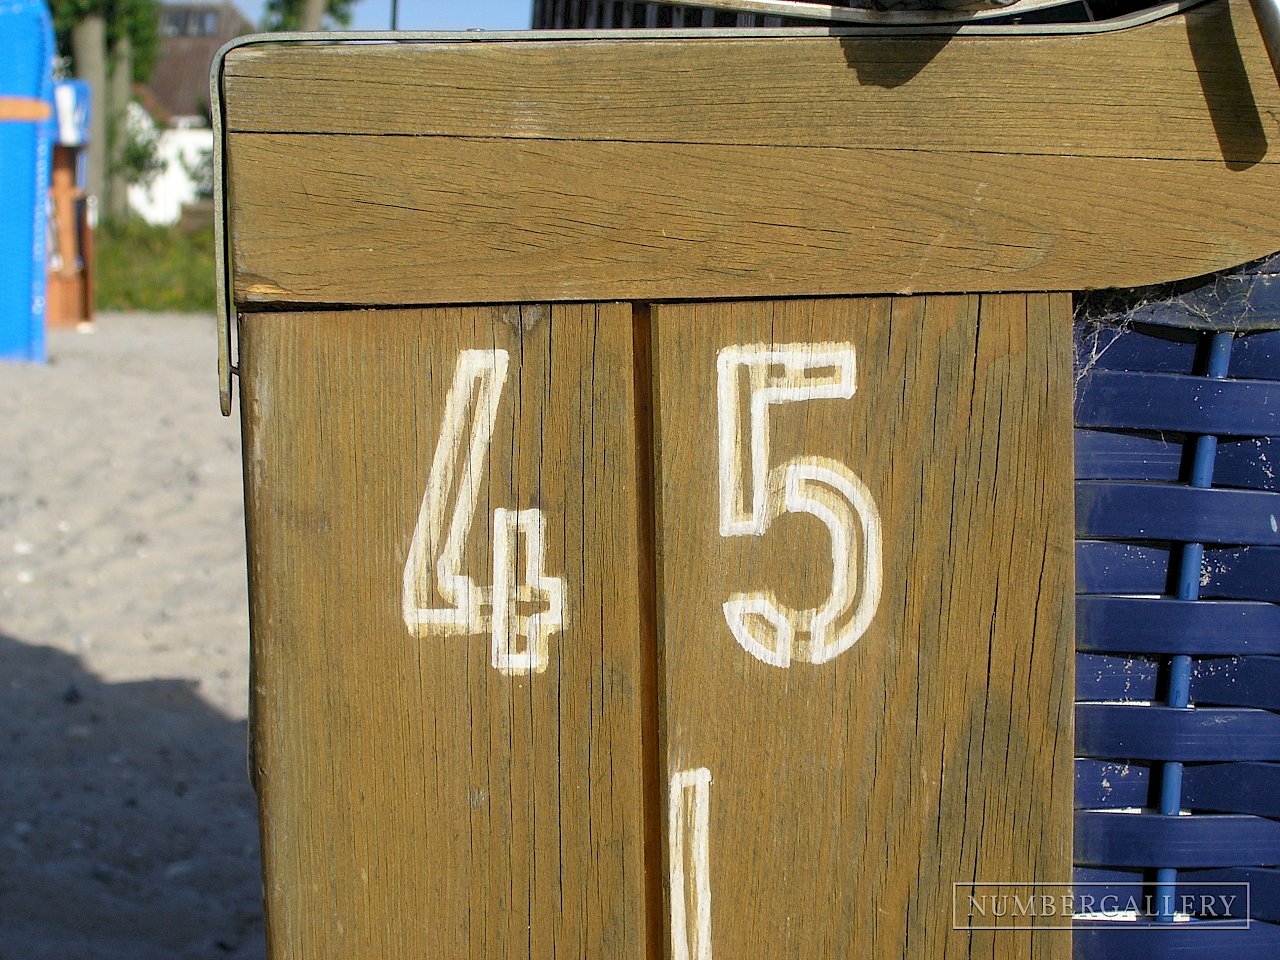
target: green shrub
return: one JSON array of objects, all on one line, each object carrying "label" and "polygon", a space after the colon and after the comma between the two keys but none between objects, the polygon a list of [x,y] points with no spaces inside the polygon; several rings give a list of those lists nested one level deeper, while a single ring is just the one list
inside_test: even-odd
[{"label": "green shrub", "polygon": [[97,309],[197,312],[213,312],[216,303],[214,241],[211,224],[188,230],[179,226],[153,226],[136,219],[101,223],[95,235],[97,268],[95,301]]}]

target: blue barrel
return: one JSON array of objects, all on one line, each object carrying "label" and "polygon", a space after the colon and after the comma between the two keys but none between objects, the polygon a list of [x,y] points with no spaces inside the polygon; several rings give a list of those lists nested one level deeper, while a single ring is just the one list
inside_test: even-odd
[{"label": "blue barrel", "polygon": [[1246,960],[1280,958],[1280,259],[1280,254],[1239,270],[1180,286],[1085,297],[1076,310],[1076,469],[1077,653],[1075,877],[1078,893],[1113,894],[1113,906],[1138,892],[1137,913],[1095,911],[1075,936],[1075,955],[1082,960],[1212,957]]},{"label": "blue barrel", "polygon": [[[47,200],[50,174],[52,120],[15,119],[0,119],[0,240],[0,359],[39,361],[44,359]],[[49,12],[43,0],[0,0],[0,96],[7,104],[3,117],[21,117],[34,100],[44,102],[52,115],[54,40]]]}]

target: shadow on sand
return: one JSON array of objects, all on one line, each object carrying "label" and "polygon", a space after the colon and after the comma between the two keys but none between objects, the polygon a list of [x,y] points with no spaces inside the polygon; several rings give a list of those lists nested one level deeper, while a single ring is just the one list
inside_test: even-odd
[{"label": "shadow on sand", "polygon": [[0,960],[162,960],[262,957],[263,939],[255,801],[245,773],[245,722],[228,718],[202,700],[193,684],[179,679],[108,683],[88,671],[76,657],[0,634]]}]

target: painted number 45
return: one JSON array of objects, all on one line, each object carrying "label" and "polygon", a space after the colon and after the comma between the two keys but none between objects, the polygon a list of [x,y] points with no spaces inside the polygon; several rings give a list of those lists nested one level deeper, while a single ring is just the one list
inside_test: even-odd
[{"label": "painted number 45", "polygon": [[[800,456],[770,467],[770,410],[776,406],[813,400],[853,398],[856,384],[855,352],[851,344],[814,344],[729,346],[719,352],[717,364],[717,405],[719,432],[719,526],[722,537],[762,537],[781,514],[808,513],[826,525],[831,538],[832,586],[824,604],[804,611],[789,608],[770,590],[734,594],[722,605],[728,625],[739,645],[765,663],[786,668],[794,661],[826,663],[850,648],[869,627],[881,593],[881,532],[877,507],[865,484],[844,464],[819,456]],[[492,667],[509,674],[541,673],[547,666],[549,637],[565,629],[565,581],[545,575],[545,518],[540,510],[496,508],[492,516],[492,586],[481,587],[462,571],[464,550],[474,518],[509,363],[506,350],[464,350],[459,356],[404,573],[402,614],[413,635],[489,635]],[[442,603],[423,605],[433,588]]]},{"label": "painted number 45", "polygon": [[722,606],[731,634],[744,649],[765,663],[786,668],[795,660],[816,664],[828,662],[850,648],[866,631],[876,611],[881,591],[881,527],[877,507],[867,487],[846,465],[820,456],[798,456],[779,466],[769,466],[771,409],[781,405],[824,399],[851,399],[856,389],[856,357],[852,344],[809,343],[786,345],[753,345],[724,347],[718,355],[717,402],[719,437],[719,526],[722,537],[763,537],[777,518],[786,513],[809,513],[827,526],[831,544],[832,577],[830,594],[819,608],[792,610],[768,590],[734,594]]}]

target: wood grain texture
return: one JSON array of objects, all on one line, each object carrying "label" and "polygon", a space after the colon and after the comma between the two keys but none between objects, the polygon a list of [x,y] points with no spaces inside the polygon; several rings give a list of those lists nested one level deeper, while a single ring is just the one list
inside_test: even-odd
[{"label": "wood grain texture", "polygon": [[1203,274],[1273,252],[1280,240],[1268,211],[1280,202],[1280,175],[1268,143],[1280,135],[1280,95],[1246,1],[1218,0],[1184,15],[1111,35],[1020,39],[860,38],[517,41],[374,46],[251,46],[228,55],[225,88],[233,297],[244,310],[266,303],[405,304],[631,298],[654,299],[1067,289],[1134,285]]},{"label": "wood grain texture", "polygon": [[[640,626],[631,311],[623,305],[253,315],[240,324],[253,638],[254,765],[261,793],[270,955],[280,958],[380,960],[391,957],[498,958],[576,956],[638,960],[648,955],[644,821],[641,714],[651,699]],[[486,636],[412,637],[401,617],[402,576],[459,352],[501,349],[511,356],[464,571],[489,584],[493,508],[541,508],[547,521],[546,572],[566,582],[567,627],[550,638],[549,665],[541,674],[508,677],[492,668]]]},{"label": "wood grain texture", "polygon": [[1269,164],[1233,175],[1200,163],[1072,158],[1061,163],[1033,157],[759,148],[561,143],[346,137],[336,144],[324,137],[232,137],[232,169],[238,189],[232,224],[239,301],[387,303],[590,297],[659,298],[907,292],[935,290],[1062,289],[1132,285],[1246,261],[1277,245],[1276,229],[1259,211],[1280,200],[1280,178]]},{"label": "wood grain texture", "polygon": [[[652,332],[656,419],[660,614],[667,775],[707,769],[711,938],[715,956],[757,958],[1067,958],[1071,948],[1067,935],[952,931],[952,882],[1068,880],[1071,872],[1073,640],[1070,297],[1058,294],[664,305],[653,307]],[[771,469],[801,457],[831,458],[857,473],[878,505],[883,541],[882,596],[865,635],[831,662],[769,666],[734,641],[721,605],[736,593],[767,590],[796,610],[819,606],[832,587],[832,537],[814,515],[779,513],[762,536],[723,536],[718,521],[717,357],[726,346],[852,344],[858,363],[855,395],[771,405]],[[683,887],[690,914],[695,900],[686,869]],[[686,821],[692,799],[671,806]]]},{"label": "wood grain texture", "polygon": [[1024,38],[856,37],[609,39],[579,41],[449,42],[369,46],[255,45],[233,50],[226,58],[224,84],[227,132],[426,136],[816,147],[1180,159],[1252,161],[1265,154],[1274,116],[1265,132],[1257,114],[1280,105],[1280,94],[1246,4],[1215,3],[1138,29],[1089,36]]}]

